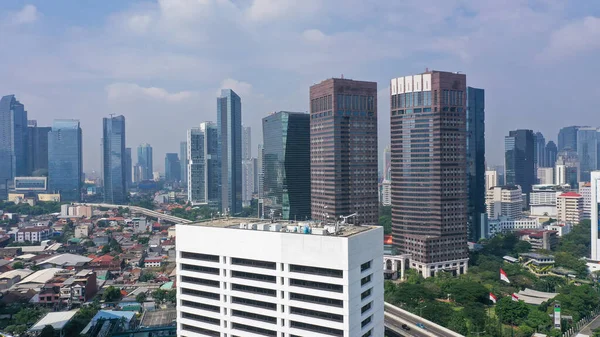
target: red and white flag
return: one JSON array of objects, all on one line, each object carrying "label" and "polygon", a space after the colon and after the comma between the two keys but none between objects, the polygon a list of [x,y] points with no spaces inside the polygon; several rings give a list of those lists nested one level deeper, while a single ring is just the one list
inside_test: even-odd
[{"label": "red and white flag", "polygon": [[512,295],[512,299],[513,301],[517,301],[518,303],[519,299],[517,295],[513,293]]},{"label": "red and white flag", "polygon": [[498,302],[497,301],[497,297],[494,294],[490,292],[489,295],[489,299],[494,303]]},{"label": "red and white flag", "polygon": [[504,269],[500,269],[500,280],[504,281],[508,283],[510,283],[510,281],[507,276],[507,274],[502,270]]}]

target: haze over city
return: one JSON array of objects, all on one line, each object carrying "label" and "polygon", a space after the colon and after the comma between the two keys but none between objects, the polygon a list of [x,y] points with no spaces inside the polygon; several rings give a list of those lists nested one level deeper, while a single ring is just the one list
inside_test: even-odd
[{"label": "haze over city", "polygon": [[[548,140],[554,140],[567,115],[571,125],[599,125],[600,118],[593,108],[599,90],[593,75],[600,71],[597,54],[600,43],[600,4],[593,1],[392,1],[290,1],[286,0],[220,1],[167,0],[153,1],[7,1],[0,2],[0,38],[11,50],[2,54],[0,93],[15,94],[38,124],[49,125],[57,118],[75,118],[80,120],[83,135],[85,172],[100,169],[101,118],[113,113],[127,117],[127,147],[149,142],[155,150],[155,158],[164,158],[165,152],[177,152],[187,128],[215,119],[216,99],[221,88],[231,88],[239,94],[243,101],[242,122],[253,129],[253,145],[261,142],[261,119],[273,110],[308,111],[308,87],[324,78],[341,76],[378,82],[379,154],[389,142],[389,80],[401,74],[421,73],[427,69],[457,71],[468,74],[468,85],[486,89],[486,159],[490,165],[503,163],[503,138],[511,129],[528,128],[542,132]],[[164,171],[162,160],[156,160],[156,169]]]}]

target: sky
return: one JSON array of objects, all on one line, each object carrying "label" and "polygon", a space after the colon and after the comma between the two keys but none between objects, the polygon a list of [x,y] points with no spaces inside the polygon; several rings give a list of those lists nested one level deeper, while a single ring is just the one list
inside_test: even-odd
[{"label": "sky", "polygon": [[389,143],[389,83],[392,78],[424,72],[426,68],[467,73],[467,85],[486,89],[486,158],[489,165],[502,164],[504,137],[510,129],[525,128],[542,132],[547,140],[556,140],[559,128],[570,125],[600,126],[599,99],[600,93],[600,1],[580,0],[563,1],[545,0],[402,0],[392,1],[370,0],[74,0],[36,1],[2,0],[0,4],[0,95],[15,94],[39,125],[51,125],[53,119],[79,119],[84,133],[84,171],[100,170],[102,119],[112,113],[126,116],[127,146],[134,148],[146,142],[153,146],[155,170],[164,171],[164,153],[176,152],[188,129],[204,121],[216,121],[216,99],[221,88],[231,88],[241,96],[243,124],[252,128],[254,156],[262,137],[261,119],[273,111],[308,111],[310,85],[334,76],[378,82],[379,152]]}]

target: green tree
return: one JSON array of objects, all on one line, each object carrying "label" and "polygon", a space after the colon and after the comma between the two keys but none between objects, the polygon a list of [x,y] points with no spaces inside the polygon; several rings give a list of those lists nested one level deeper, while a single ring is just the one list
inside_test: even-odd
[{"label": "green tree", "polygon": [[54,337],[55,333],[55,329],[50,325],[46,325],[41,331],[39,337]]},{"label": "green tree", "polygon": [[448,328],[462,335],[466,335],[468,334],[468,330],[466,322],[466,318],[461,310],[453,313],[448,324]]},{"label": "green tree", "polygon": [[157,304],[161,304],[165,302],[166,300],[166,291],[161,289],[157,289],[152,292],[152,297]]},{"label": "green tree", "polygon": [[39,308],[26,308],[21,309],[18,313],[14,315],[13,320],[16,325],[24,325],[28,326],[32,325],[40,319],[46,312],[46,311]]},{"label": "green tree", "polygon": [[497,302],[495,309],[496,313],[503,324],[520,325],[529,314],[529,309],[526,304],[522,301],[514,301],[509,297],[501,297]]},{"label": "green tree", "polygon": [[147,294],[144,292],[140,293],[136,296],[136,302],[140,303],[144,303],[147,297]]},{"label": "green tree", "polygon": [[547,334],[548,337],[561,337],[562,335],[562,331],[559,329],[555,329],[557,328],[550,330]]},{"label": "green tree", "polygon": [[582,259],[576,256],[569,252],[558,252],[554,254],[555,262],[556,266],[564,267],[570,269],[574,271],[581,277],[585,277],[588,273],[586,262]]},{"label": "green tree", "polygon": [[23,262],[19,261],[17,262],[16,262],[12,265],[13,269],[23,269],[24,267],[24,266]]},{"label": "green tree", "polygon": [[166,294],[166,301],[170,302],[171,303],[176,303],[177,301],[177,293],[176,289],[170,289]]},{"label": "green tree", "polygon": [[532,309],[529,313],[526,320],[525,324],[532,328],[537,330],[541,330],[545,331],[551,326],[552,320],[550,316],[545,312],[539,311],[541,310]]},{"label": "green tree", "polygon": [[156,274],[149,272],[142,272],[139,278],[140,283],[141,282],[147,282],[156,278]]},{"label": "green tree", "polygon": [[103,296],[103,300],[107,302],[115,302],[121,299],[122,295],[120,289],[113,286],[110,286],[105,289]]},{"label": "green tree", "polygon": [[530,251],[532,247],[530,243],[526,241],[520,241],[514,245],[514,253],[520,254],[521,253],[525,253]]},{"label": "green tree", "polygon": [[517,336],[522,337],[528,337],[532,336],[535,331],[533,328],[527,325],[520,325],[517,332]]}]

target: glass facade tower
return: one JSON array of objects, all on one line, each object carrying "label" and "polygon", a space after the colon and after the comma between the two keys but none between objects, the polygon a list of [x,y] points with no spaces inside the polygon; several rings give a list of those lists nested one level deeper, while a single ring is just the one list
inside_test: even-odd
[{"label": "glass facade tower", "polygon": [[138,164],[141,168],[142,172],[142,180],[153,180],[153,150],[150,144],[145,143],[138,146],[137,151]]},{"label": "glass facade tower", "polygon": [[180,162],[177,153],[166,153],[165,158],[165,176],[166,180],[172,182],[180,180],[180,171],[181,173]]},{"label": "glass facade tower", "polygon": [[469,203],[468,208],[468,229],[469,239],[476,242],[486,234],[482,232],[482,217],[486,213],[485,200],[486,193],[485,188],[485,90],[481,89],[467,87],[467,100],[466,121],[467,133],[466,137],[467,143],[467,166]]},{"label": "glass facade tower", "polygon": [[127,202],[128,196],[126,188],[126,158],[125,143],[126,139],[125,120],[125,116],[117,116],[103,119],[103,170],[104,192],[104,202],[111,204],[122,204]]},{"label": "glass facade tower", "polygon": [[232,89],[222,89],[221,96],[217,98],[217,114],[218,150],[218,157],[220,161],[221,172],[220,173],[221,207],[222,211],[231,215],[235,215],[242,211],[242,126],[241,99]]},{"label": "glass facade tower", "polygon": [[304,220],[311,216],[310,187],[310,115],[305,113],[280,111],[270,115],[262,119],[263,129],[263,192],[265,216],[269,216],[273,212],[274,217],[286,220]]},{"label": "glass facade tower", "polygon": [[577,133],[580,126],[571,126],[567,127],[564,127],[560,129],[558,136],[558,152],[568,149],[573,151],[577,151]]},{"label": "glass facade tower", "polygon": [[0,98],[0,197],[3,201],[7,196],[8,186],[15,176],[26,176],[28,167],[27,162],[28,144],[28,127],[27,112],[22,104],[16,99],[14,95],[8,95]]},{"label": "glass facade tower", "polygon": [[36,125],[35,121],[30,121],[28,128],[28,149],[27,160],[28,170],[27,168],[28,175],[32,175],[35,173],[43,173],[42,170],[48,170],[48,135],[52,127],[40,127]]},{"label": "glass facade tower", "polygon": [[509,136],[505,136],[505,179],[506,185],[517,185],[521,187],[522,192],[528,196],[531,191],[532,187],[536,182],[537,178],[534,161],[535,145],[533,130],[516,130],[509,132]]},{"label": "glass facade tower", "polygon": [[82,132],[78,120],[55,120],[51,130],[48,134],[48,176],[49,190],[61,194],[61,201],[80,201],[83,176],[82,147]]},{"label": "glass facade tower", "polygon": [[590,182],[590,172],[596,170],[598,167],[598,132],[596,128],[586,127],[578,128],[577,135],[577,150],[580,166],[580,181]]}]

